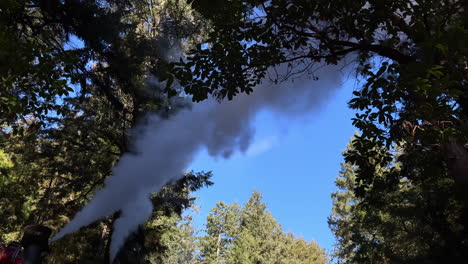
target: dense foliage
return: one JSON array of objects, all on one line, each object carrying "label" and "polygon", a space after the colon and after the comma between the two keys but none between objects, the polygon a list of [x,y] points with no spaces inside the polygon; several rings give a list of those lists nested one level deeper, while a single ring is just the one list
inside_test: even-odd
[{"label": "dense foliage", "polygon": [[[40,125],[33,123],[26,125],[25,132],[21,135],[8,134],[6,148],[1,154],[0,215],[0,241],[18,240],[25,225],[33,223],[42,223],[57,231],[75,215],[91,197],[95,190],[101,188],[105,180],[111,173],[111,169],[121,154],[121,143],[126,142],[125,129],[109,125],[114,123],[102,116],[93,117],[85,110],[81,115],[71,114],[71,118],[61,119],[55,128],[41,129]],[[77,233],[66,237],[51,245],[52,250],[48,260],[52,263],[82,263],[98,258],[106,258],[112,223],[119,216],[117,214]],[[199,173],[187,172],[182,179],[168,186],[161,192],[151,197],[155,208],[152,221],[163,221],[168,217],[181,214],[184,208],[189,207],[194,200],[189,193],[210,184],[211,173]],[[165,231],[161,224],[154,227],[154,232],[144,228],[135,237],[131,239],[119,258],[124,264],[126,258],[135,258],[135,251],[144,250],[146,241],[140,236],[150,231],[152,244],[150,248],[160,254],[165,248],[156,241]],[[92,111],[98,110],[96,104]]]},{"label": "dense foliage", "polygon": [[[191,36],[201,30],[184,1],[156,1],[149,3],[142,1],[0,1],[0,76],[0,121],[1,125],[0,142],[2,148],[0,163],[0,242],[18,240],[25,225],[33,223],[45,224],[57,231],[77,213],[111,174],[111,169],[122,154],[133,151],[130,129],[145,119],[144,113],[150,110],[167,119],[184,105],[171,105],[163,91],[165,86],[153,80],[162,70],[164,62],[172,58],[168,51],[173,48],[181,51],[192,41]],[[118,214],[97,223],[52,245],[49,261],[53,263],[83,263],[107,258],[112,223],[118,218]],[[173,183],[152,197],[155,209],[152,221],[162,221],[180,213],[193,202],[190,192],[211,184],[210,173],[187,172],[180,181]],[[147,240],[141,237],[150,230],[143,228],[130,241],[117,259],[124,264],[131,258],[139,263],[148,243],[152,243],[150,249],[160,255],[166,249],[157,240],[167,231],[158,223]]]},{"label": "dense foliage", "polygon": [[[381,192],[378,202],[367,198],[359,197],[356,193],[356,188],[359,184],[357,176],[357,167],[351,163],[342,163],[342,168],[336,182],[340,190],[332,194],[333,202],[332,214],[329,219],[329,224],[337,239],[335,255],[339,263],[459,263],[466,258],[463,224],[460,220],[461,205],[453,191],[451,191],[453,180],[448,175],[440,176],[427,175],[423,184],[419,184],[416,180],[404,177],[401,163],[395,163],[390,167],[381,169],[375,176],[383,181],[390,176],[389,171],[396,174],[400,179],[392,192]],[[355,143],[359,140],[353,139],[344,154],[354,150]],[[376,156],[386,151],[382,149],[374,149]]]},{"label": "dense foliage", "polygon": [[248,201],[241,207],[237,203],[229,204],[220,201],[211,210],[206,222],[204,232],[201,236],[194,236],[195,232],[190,223],[190,219],[185,219],[173,233],[173,237],[168,237],[164,242],[171,245],[166,258],[160,263],[169,264],[188,263],[219,264],[224,263],[235,264],[254,263],[277,264],[323,264],[328,262],[328,258],[323,249],[314,242],[308,242],[301,238],[295,238],[293,234],[284,232],[280,225],[266,208],[266,204],[261,201],[261,194],[254,191]]},{"label": "dense foliage", "polygon": [[203,238],[202,243],[204,250],[202,256],[207,263],[263,263],[267,264],[280,263],[288,263],[295,264],[308,263],[313,264],[326,263],[328,260],[324,250],[318,246],[314,241],[309,243],[301,239],[295,238],[292,234],[288,234],[283,231],[280,225],[266,208],[266,204],[261,201],[261,194],[254,191],[248,201],[241,207],[235,203],[231,205],[227,205],[221,202],[213,209],[207,219],[207,236]]},{"label": "dense foliage", "polygon": [[169,50],[174,47],[183,49],[184,43],[191,43],[201,32],[203,26],[190,11],[184,1],[146,1],[142,0],[76,1],[9,0],[0,2],[0,43],[2,47],[0,54],[0,75],[1,79],[0,108],[1,112],[0,123],[15,126],[15,121],[33,115],[42,125],[47,121],[43,118],[51,114],[60,116],[64,110],[61,98],[72,96],[86,97],[90,94],[103,96],[119,111],[125,110],[134,115],[148,110],[148,105],[160,101],[158,91],[162,88],[148,83],[149,76],[164,78],[165,66],[170,58]]},{"label": "dense foliage", "polygon": [[[442,260],[455,263],[466,261],[468,250],[468,94],[467,84],[468,66],[468,2],[460,0],[370,1],[318,0],[222,0],[216,1],[194,0],[189,4],[181,0],[83,0],[1,0],[0,5],[0,181],[0,233],[2,240],[16,239],[23,224],[37,222],[59,227],[84,204],[110,173],[112,167],[121,155],[132,150],[128,131],[144,118],[145,111],[156,111],[167,119],[182,106],[171,105],[169,97],[178,94],[180,87],[197,102],[212,95],[220,99],[231,99],[238,94],[255,92],[255,87],[266,78],[279,82],[301,75],[315,76],[315,70],[324,65],[349,62],[361,84],[353,93],[349,106],[357,112],[352,122],[360,131],[344,155],[346,161],[337,185],[343,190],[334,195],[335,207],[330,223],[338,239],[337,256],[345,263],[433,263]],[[209,218],[203,260],[240,263],[254,261],[267,262],[284,258],[284,252],[298,252],[258,241],[276,241],[281,245],[308,248],[309,244],[288,238],[255,196],[243,207],[220,204]],[[150,226],[145,227],[132,238],[118,260],[124,263],[146,256],[145,248],[161,249],[153,258],[159,259],[165,247],[159,242],[166,233],[157,221],[167,221],[174,227],[177,221],[172,218],[190,203],[188,189],[196,189],[209,184],[209,174],[189,174],[182,180],[154,197],[157,205]],[[72,263],[96,256],[105,257],[110,223],[117,218],[118,214],[74,236],[50,257]],[[148,243],[144,228],[156,230]],[[275,72],[277,66],[286,66],[286,72]],[[179,234],[190,237],[188,229]]]}]

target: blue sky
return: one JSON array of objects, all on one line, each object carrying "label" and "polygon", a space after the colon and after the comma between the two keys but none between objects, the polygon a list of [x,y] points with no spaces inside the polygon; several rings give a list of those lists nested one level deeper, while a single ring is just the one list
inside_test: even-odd
[{"label": "blue sky", "polygon": [[355,130],[351,123],[351,119],[354,115],[352,111],[347,108],[347,102],[351,97],[354,84],[354,80],[349,80],[318,110],[304,118],[292,119],[277,118],[268,112],[261,112],[255,120],[256,132],[254,142],[245,154],[236,154],[228,160],[211,158],[206,152],[201,152],[189,169],[197,171],[213,171],[215,184],[194,194],[199,197],[197,204],[200,208],[199,213],[195,214],[195,224],[201,229],[210,209],[214,207],[216,202],[221,200],[227,203],[237,202],[243,204],[249,197],[253,190],[257,190],[261,192],[268,209],[281,225],[283,229],[307,240],[314,240],[329,251],[333,248],[334,238],[327,225],[327,218],[330,213],[332,204],[330,194],[336,190],[334,182],[340,168],[340,164],[343,160],[342,153]]}]

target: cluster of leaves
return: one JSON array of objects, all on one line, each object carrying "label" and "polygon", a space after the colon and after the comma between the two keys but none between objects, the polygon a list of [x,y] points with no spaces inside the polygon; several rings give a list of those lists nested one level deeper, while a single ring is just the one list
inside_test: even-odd
[{"label": "cluster of leaves", "polygon": [[[66,95],[74,90],[69,85],[80,83],[84,86],[87,81],[87,73],[91,71],[85,67],[90,61],[95,60],[112,42],[111,35],[128,32],[129,27],[118,20],[124,15],[120,12],[110,12],[106,9],[100,7],[97,2],[89,1],[85,2],[69,1],[62,3],[58,1],[2,1],[0,12],[1,22],[0,26],[2,46],[1,88],[2,102],[2,123],[11,124],[19,117],[23,117],[30,114],[40,118],[54,110],[58,111],[60,107],[56,102],[56,97]],[[85,41],[85,47],[74,49],[67,47],[67,42],[75,35]],[[130,4],[123,1],[107,1],[110,7],[118,7],[122,10]],[[88,27],[95,31],[86,30]]]},{"label": "cluster of leaves", "polygon": [[130,1],[126,0],[86,1],[61,1],[23,0],[19,1],[7,0],[0,3],[0,43],[2,47],[0,54],[0,123],[15,128],[19,119],[34,116],[41,125],[46,125],[45,117],[62,114],[63,108],[62,99],[79,95],[83,97],[92,92],[105,96],[118,111],[124,109],[127,103],[121,99],[129,96],[136,105],[135,111],[144,111],[148,103],[154,103],[154,96],[148,96],[148,90],[157,93],[159,89],[152,89],[147,82],[149,76],[161,77],[160,81],[167,80],[165,66],[168,59],[168,50],[176,43],[182,42],[190,44],[201,34],[203,27],[199,19],[190,13],[186,2],[173,0],[161,1]]},{"label": "cluster of leaves", "polygon": [[205,1],[194,1],[193,6],[211,21],[212,27],[205,44],[190,51],[186,61],[175,65],[174,74],[181,80],[186,92],[193,95],[195,101],[203,100],[210,94],[214,94],[221,98],[231,98],[240,92],[250,93],[265,76],[268,69],[280,64],[288,64],[289,71],[283,76],[273,76],[279,80],[292,77],[297,74],[312,74],[317,63],[335,64],[347,55],[354,52],[359,54],[358,61],[363,64],[371,55],[379,55],[401,64],[406,64],[420,60],[424,54],[420,54],[417,45],[426,38],[427,26],[436,27],[443,27],[452,22],[446,16],[451,16],[455,20],[461,20],[461,1],[430,1],[410,3],[406,1],[394,1],[382,3],[381,1],[289,1],[285,0],[261,1],[231,1],[225,0],[213,6]]}]

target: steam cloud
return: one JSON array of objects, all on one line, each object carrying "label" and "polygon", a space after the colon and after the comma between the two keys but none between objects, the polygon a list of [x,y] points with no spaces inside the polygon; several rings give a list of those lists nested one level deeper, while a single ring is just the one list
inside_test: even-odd
[{"label": "steam cloud", "polygon": [[111,263],[116,256],[126,238],[151,216],[153,207],[149,197],[151,193],[157,192],[168,182],[179,178],[188,167],[199,150],[206,148],[211,156],[228,158],[237,151],[245,152],[250,144],[254,133],[253,119],[260,110],[266,110],[287,117],[309,114],[320,106],[331,93],[341,85],[341,74],[338,66],[328,66],[315,73],[321,78],[317,81],[313,81],[306,77],[278,84],[266,80],[249,95],[239,95],[232,100],[219,103],[210,98],[187,109],[182,110],[169,119],[162,119],[154,114],[150,114],[146,123],[137,128],[141,133],[134,143],[138,154],[124,154],[113,169],[113,175],[106,180],[104,188],[96,192],[91,201],[52,240],[56,240],[95,221],[108,216],[119,210],[122,216],[115,221],[110,250]]}]

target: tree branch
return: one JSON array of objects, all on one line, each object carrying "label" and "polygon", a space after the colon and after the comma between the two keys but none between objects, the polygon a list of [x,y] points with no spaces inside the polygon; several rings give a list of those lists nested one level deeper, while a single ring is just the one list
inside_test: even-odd
[{"label": "tree branch", "polygon": [[[309,24],[309,28],[314,31],[314,33],[299,31],[291,26],[286,28],[293,30],[298,34],[312,38],[317,39],[331,45],[329,48],[332,53],[334,48],[333,45],[336,45],[348,47],[352,47],[354,49],[350,49],[349,52],[354,51],[362,51],[373,52],[381,56],[386,57],[401,64],[407,64],[416,61],[414,57],[406,55],[393,48],[382,46],[383,45],[370,44],[362,42],[361,43],[357,42],[339,40],[331,39],[326,35],[327,34],[316,27],[316,26]],[[344,55],[345,53],[339,54]],[[346,49],[341,50],[345,51]]]}]

